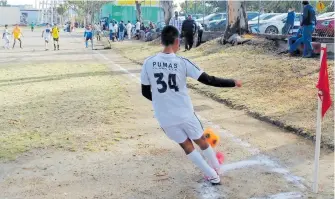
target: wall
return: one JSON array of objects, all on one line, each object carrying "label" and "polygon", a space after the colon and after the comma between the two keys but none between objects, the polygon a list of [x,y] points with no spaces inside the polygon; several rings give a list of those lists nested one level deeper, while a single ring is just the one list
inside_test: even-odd
[{"label": "wall", "polygon": [[21,23],[20,22],[20,9],[17,7],[0,7],[0,26],[9,25],[9,26],[13,25]]}]

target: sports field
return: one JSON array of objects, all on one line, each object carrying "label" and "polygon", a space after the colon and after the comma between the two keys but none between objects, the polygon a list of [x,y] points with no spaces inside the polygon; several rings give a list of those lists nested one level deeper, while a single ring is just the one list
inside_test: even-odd
[{"label": "sports field", "polygon": [[[196,112],[204,126],[213,128],[221,137],[221,143],[216,149],[226,154],[223,166],[222,185],[214,187],[204,180],[203,176],[185,156],[181,148],[166,137],[153,116],[151,103],[141,96],[139,78],[141,66],[123,56],[118,50],[93,50],[85,48],[82,32],[69,34],[60,33],[60,51],[45,51],[41,32],[37,29],[35,33],[24,29],[23,49],[0,50],[0,198],[23,198],[27,199],[62,198],[80,199],[85,198],[174,198],[178,199],[261,198],[289,199],[294,198],[333,198],[334,170],[334,154],[332,150],[322,148],[320,166],[320,195],[311,194],[311,185],[314,151],[314,146],[312,141],[251,117],[242,110],[232,109],[193,90],[190,93]],[[204,57],[204,67],[214,71],[205,61]],[[127,40],[121,45],[132,45]],[[194,58],[191,53],[186,53],[190,59]],[[104,48],[101,44],[96,44],[98,49]],[[245,86],[252,86],[251,82],[246,82]],[[144,61],[142,56],[138,61]],[[143,50],[149,49],[144,45]]]}]

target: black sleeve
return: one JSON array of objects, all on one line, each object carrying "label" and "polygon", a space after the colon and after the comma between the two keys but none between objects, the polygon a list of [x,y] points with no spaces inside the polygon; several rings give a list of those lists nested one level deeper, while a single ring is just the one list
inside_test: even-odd
[{"label": "black sleeve", "polygon": [[152,101],[152,97],[151,86],[149,85],[143,85],[142,83],[142,95],[149,100]]},{"label": "black sleeve", "polygon": [[220,78],[213,76],[209,76],[207,73],[203,72],[198,79],[198,81],[206,85],[217,87],[235,87],[235,81],[232,79],[226,79]]}]

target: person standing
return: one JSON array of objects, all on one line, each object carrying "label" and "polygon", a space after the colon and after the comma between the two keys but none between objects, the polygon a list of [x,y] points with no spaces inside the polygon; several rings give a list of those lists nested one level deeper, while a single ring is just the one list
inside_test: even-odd
[{"label": "person standing", "polygon": [[116,42],[118,39],[118,25],[116,21],[114,25],[115,36]]},{"label": "person standing", "polygon": [[127,33],[129,41],[131,38],[131,33],[132,25],[130,21],[129,20],[126,26]]},{"label": "person standing", "polygon": [[289,33],[289,31],[293,28],[296,14],[295,15],[295,11],[294,8],[290,8],[288,12],[286,22],[282,30],[282,34],[284,34],[284,35]]},{"label": "person standing", "polygon": [[31,24],[31,29],[32,33],[34,31],[34,27],[35,25],[32,21]]},{"label": "person standing", "polygon": [[48,48],[48,44],[51,36],[51,29],[49,24],[47,24],[45,30],[42,31],[42,38],[44,38],[45,44],[45,49],[47,52]]},{"label": "person standing", "polygon": [[141,24],[139,20],[138,19],[135,25],[136,35],[137,39],[141,38],[140,37],[140,34]]},{"label": "person standing", "polygon": [[176,27],[179,32],[179,34],[181,34],[182,22],[181,18],[180,20],[179,18],[179,14],[176,10],[175,12],[175,16],[170,19],[169,24],[170,25]]},{"label": "person standing", "polygon": [[23,36],[22,32],[18,25],[17,23],[12,33],[14,37],[13,48],[14,49],[16,42],[17,39],[20,43],[20,47],[22,50],[22,45],[21,36]]},{"label": "person standing", "polygon": [[108,28],[109,26],[109,34],[110,40],[114,41],[114,33],[115,35],[114,25],[113,21],[110,21]]},{"label": "person standing", "polygon": [[88,48],[88,40],[92,41],[91,42],[92,49],[93,47],[93,36],[92,29],[90,25],[88,25],[85,30],[84,34],[85,42],[85,47]]},{"label": "person standing", "polygon": [[199,46],[202,42],[203,27],[201,24],[202,23],[196,22],[198,31],[197,44],[196,46]]},{"label": "person standing", "polygon": [[5,25],[5,31],[4,29],[2,40],[3,38],[5,45],[4,43],[4,47],[5,49],[9,49],[10,42],[9,39],[10,34],[8,30],[8,25]]},{"label": "person standing", "polygon": [[[57,25],[55,23],[54,25],[51,32],[53,39],[54,47],[54,51],[56,50],[56,46],[58,51],[59,49],[59,29]],[[57,47],[56,45],[57,42]]]},{"label": "person standing", "polygon": [[298,39],[290,46],[290,50],[289,51],[291,55],[294,55],[294,53],[297,49],[299,45],[304,44],[303,57],[305,58],[309,58],[313,56],[313,48],[311,43],[312,41],[312,35],[314,31],[316,23],[316,19],[315,12],[314,8],[310,5],[308,1],[302,1],[303,6],[304,4],[302,20],[301,24],[302,28],[302,37]]},{"label": "person standing", "polygon": [[193,20],[191,15],[188,15],[188,16],[187,20],[184,21],[182,25],[182,34],[185,38],[185,51],[190,50],[191,50],[192,47],[194,42],[194,36],[196,32],[197,29],[195,21]]},{"label": "person standing", "polygon": [[125,27],[122,20],[121,22],[120,20],[120,23],[118,29],[119,27],[118,31],[119,35],[119,40],[122,41],[124,40],[124,36],[125,32],[123,31],[125,31]]}]

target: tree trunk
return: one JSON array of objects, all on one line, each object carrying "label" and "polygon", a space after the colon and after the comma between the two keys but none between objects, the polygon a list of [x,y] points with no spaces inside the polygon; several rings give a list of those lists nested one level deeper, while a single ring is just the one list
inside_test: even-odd
[{"label": "tree trunk", "polygon": [[222,38],[221,41],[222,44],[229,43],[235,44],[236,43],[244,43],[245,41],[240,36],[248,32],[248,22],[246,12],[246,5],[245,1],[228,0],[227,3],[227,11],[228,9],[227,16],[228,20],[227,21],[226,29]]},{"label": "tree trunk", "polygon": [[161,6],[164,12],[164,18],[165,24],[169,24],[169,22],[173,14],[173,10],[174,6],[173,5],[173,1],[160,1]]},{"label": "tree trunk", "polygon": [[135,1],[136,7],[136,15],[137,21],[138,19],[141,23],[142,22],[142,18],[141,5],[142,1]]}]

